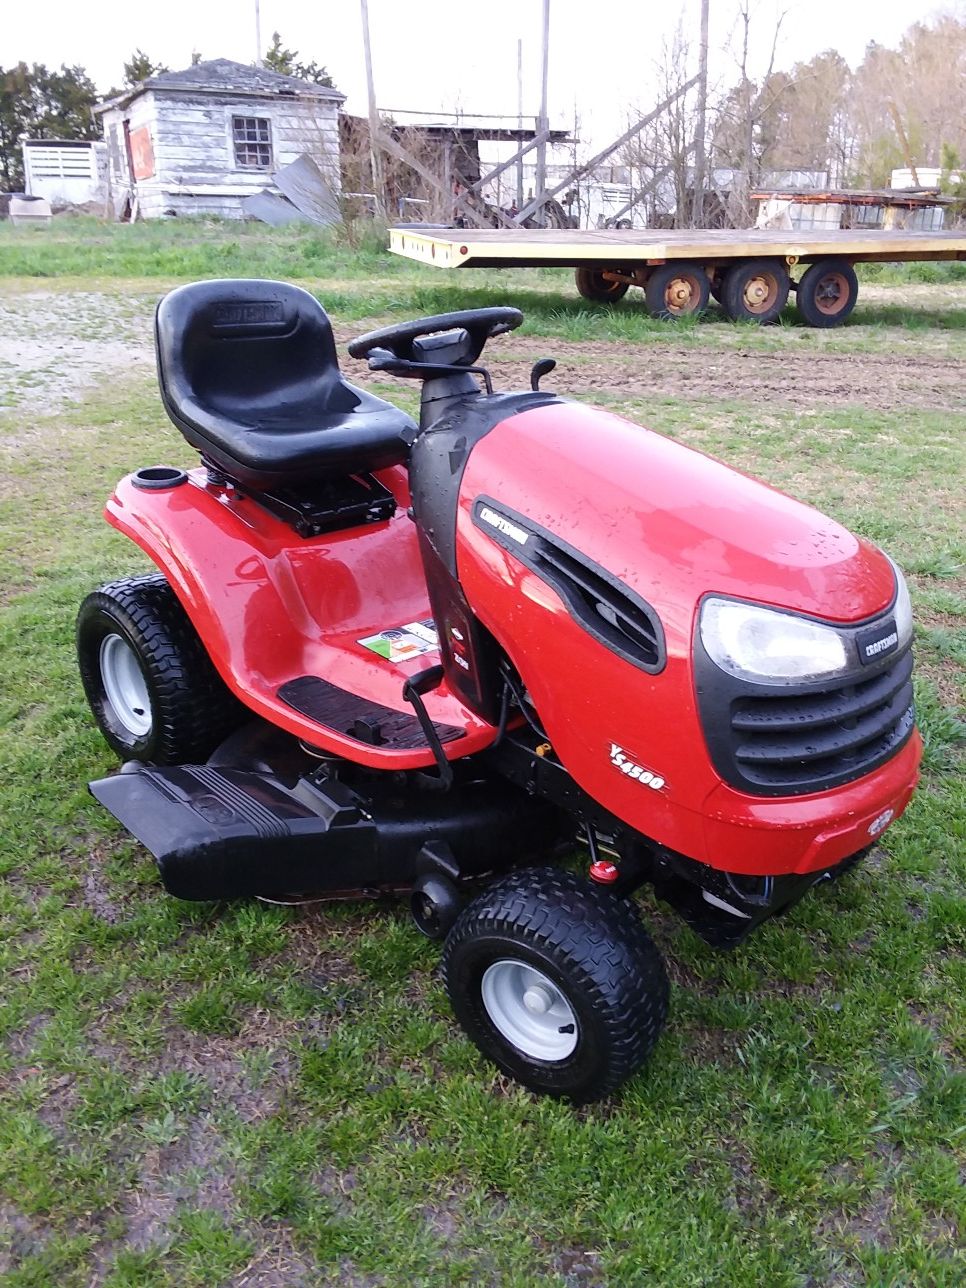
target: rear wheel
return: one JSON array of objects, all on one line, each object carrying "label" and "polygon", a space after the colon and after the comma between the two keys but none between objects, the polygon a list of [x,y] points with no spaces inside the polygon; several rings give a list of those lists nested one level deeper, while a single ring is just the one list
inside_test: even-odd
[{"label": "rear wheel", "polygon": [[734,321],[752,321],[765,325],[776,321],[787,301],[790,287],[789,275],[783,263],[777,260],[760,259],[736,262],[726,270],[722,279],[720,300],[726,314]]},{"label": "rear wheel", "polygon": [[710,283],[706,272],[701,265],[686,263],[673,263],[656,267],[649,276],[645,290],[645,296],[648,309],[653,316],[663,319],[672,319],[697,315],[704,311],[708,303],[710,291]]},{"label": "rear wheel", "polygon": [[597,302],[617,302],[627,293],[629,283],[606,277],[604,270],[596,267],[584,267],[575,269],[575,279],[578,292],[583,298]]},{"label": "rear wheel", "polygon": [[842,259],[825,259],[810,265],[797,285],[796,299],[798,310],[807,324],[812,327],[829,328],[842,324],[851,313],[856,303],[858,291],[858,280],[853,267]]},{"label": "rear wheel", "polygon": [[123,758],[169,765],[203,761],[246,716],[246,711],[223,684],[179,601],[163,576],[157,573],[113,582],[88,595],[78,613],[76,641],[82,684],[99,728],[112,749]]},{"label": "rear wheel", "polygon": [[536,1092],[584,1103],[610,1095],[646,1061],[665,1023],[668,1003],[668,983],[661,956],[644,928],[634,906],[569,873],[552,868],[523,870],[493,884],[461,914],[445,943],[443,962],[446,985],[457,1019],[480,1050],[506,1073]]}]

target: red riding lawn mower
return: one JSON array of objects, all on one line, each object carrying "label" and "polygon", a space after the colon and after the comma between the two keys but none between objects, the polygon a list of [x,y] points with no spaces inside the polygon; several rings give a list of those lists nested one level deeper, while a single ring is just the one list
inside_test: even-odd
[{"label": "red riding lawn mower", "polygon": [[[160,571],[105,585],[82,603],[77,636],[82,682],[103,735],[125,762],[120,773],[91,783],[91,791],[156,858],[166,889],[183,899],[408,896],[417,927],[443,942],[443,972],[454,1011],[471,1039],[504,1071],[534,1090],[586,1103],[611,1093],[646,1060],[667,1018],[668,978],[631,895],[646,882],[710,943],[727,946],[860,858],[910,801],[922,752],[913,714],[910,600],[901,573],[883,552],[804,505],[660,434],[538,388],[553,361],[536,363],[529,392],[495,393],[479,358],[488,340],[521,325],[516,308],[478,308],[386,327],[349,343],[372,370],[422,382],[420,422],[342,379],[328,316],[310,293],[276,281],[232,280],[188,284],[163,298],[155,317],[159,378],[165,411],[201,457],[200,469],[150,466],[123,478],[105,507],[108,521],[145,551]],[[571,870],[574,853],[586,853],[585,876]]]}]

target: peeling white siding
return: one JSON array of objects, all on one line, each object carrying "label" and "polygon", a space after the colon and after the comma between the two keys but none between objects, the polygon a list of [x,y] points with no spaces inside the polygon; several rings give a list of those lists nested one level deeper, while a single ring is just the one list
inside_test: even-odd
[{"label": "peeling white siding", "polygon": [[[272,173],[306,152],[316,160],[335,192],[340,192],[338,106],[332,101],[284,96],[146,91],[123,109],[111,108],[102,115],[111,163],[115,205],[129,192],[137,197],[141,216],[151,219],[171,214],[211,214],[229,218],[242,218],[241,201],[270,184]],[[266,170],[237,166],[232,137],[232,116],[261,117],[271,122],[272,166]],[[131,180],[124,136],[124,120],[132,133],[145,126],[149,129],[154,156],[154,176]]]}]

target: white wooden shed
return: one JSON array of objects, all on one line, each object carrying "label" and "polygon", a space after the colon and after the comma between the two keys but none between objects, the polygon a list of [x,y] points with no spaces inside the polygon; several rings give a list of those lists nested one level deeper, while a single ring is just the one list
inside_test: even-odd
[{"label": "white wooden shed", "polygon": [[113,204],[118,215],[133,211],[145,218],[199,213],[241,219],[243,199],[265,188],[276,170],[306,153],[314,158],[335,194],[340,191],[338,109],[345,96],[335,89],[223,58],[198,63],[180,72],[162,72],[99,106],[108,152]]}]

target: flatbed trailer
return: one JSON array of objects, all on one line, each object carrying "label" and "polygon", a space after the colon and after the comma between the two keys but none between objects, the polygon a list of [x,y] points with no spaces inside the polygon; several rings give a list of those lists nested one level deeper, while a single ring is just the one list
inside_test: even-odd
[{"label": "flatbed trailer", "polygon": [[712,294],[730,318],[765,323],[775,321],[793,291],[800,314],[811,327],[839,326],[852,312],[858,293],[855,263],[966,259],[966,232],[928,232],[889,230],[774,231],[770,230],[490,229],[390,228],[390,248],[394,253],[443,268],[536,267],[574,267],[578,293],[595,302],[616,302],[633,286],[643,288],[648,311],[660,318],[684,317],[704,311]]}]

